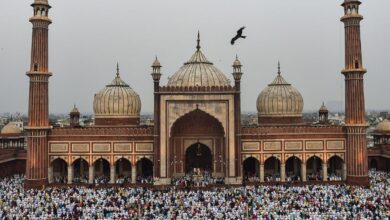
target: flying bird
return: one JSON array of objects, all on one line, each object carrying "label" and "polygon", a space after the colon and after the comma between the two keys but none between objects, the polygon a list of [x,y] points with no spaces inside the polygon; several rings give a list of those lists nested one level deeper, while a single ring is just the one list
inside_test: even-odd
[{"label": "flying bird", "polygon": [[245,28],[245,26],[242,27],[238,30],[236,35],[235,37],[231,39],[231,45],[234,45],[235,41],[240,38],[244,38],[245,40],[246,36],[243,36],[242,33]]}]

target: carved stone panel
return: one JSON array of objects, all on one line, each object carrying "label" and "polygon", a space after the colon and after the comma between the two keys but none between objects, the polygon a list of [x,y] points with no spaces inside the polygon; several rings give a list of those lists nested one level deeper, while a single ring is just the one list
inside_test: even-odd
[{"label": "carved stone panel", "polygon": [[261,158],[259,154],[243,154],[242,157],[242,161],[244,161],[248,158],[254,158],[260,162],[260,158]]},{"label": "carved stone panel", "polygon": [[285,149],[286,151],[295,150],[302,150],[302,142],[300,141],[286,141],[285,144]]},{"label": "carved stone panel", "polygon": [[136,161],[137,162],[145,158],[148,159],[153,162],[153,155],[137,155],[135,159]]},{"label": "carved stone panel", "polygon": [[323,141],[306,141],[306,150],[322,150],[324,149],[323,145]]},{"label": "carved stone panel", "polygon": [[110,147],[110,143],[94,143],[93,146],[93,152],[109,152],[111,151]]},{"label": "carved stone panel", "polygon": [[68,144],[64,143],[60,143],[62,144],[50,144],[50,152],[56,152],[54,153],[61,152],[68,152]]},{"label": "carved stone panel", "polygon": [[103,159],[110,163],[111,164],[112,164],[111,161],[111,159],[109,155],[102,155],[100,156],[96,155],[98,156],[93,156],[92,159],[93,163],[94,163],[99,160],[102,159]]},{"label": "carved stone panel", "polygon": [[264,142],[264,151],[280,151],[281,149],[281,143],[280,141],[276,141],[274,142]]},{"label": "carved stone panel", "polygon": [[303,159],[303,154],[299,153],[298,154],[296,153],[288,153],[284,155],[285,162],[287,162],[288,159],[292,157],[296,157],[302,161]]},{"label": "carved stone panel", "polygon": [[344,141],[327,141],[327,149],[332,150],[343,150],[345,149],[344,145]]},{"label": "carved stone panel", "polygon": [[345,160],[345,156],[344,153],[340,153],[336,152],[338,153],[328,153],[327,156],[327,160],[331,159],[333,156],[338,156],[339,157],[344,161]]},{"label": "carved stone panel", "polygon": [[68,162],[68,156],[66,155],[60,155],[56,156],[52,155],[54,156],[50,156],[50,162],[52,162],[57,159],[61,159],[65,161],[67,164]]},{"label": "carved stone panel", "polygon": [[322,153],[307,153],[306,156],[306,164],[308,160],[312,157],[317,157],[321,159],[323,163],[324,161],[324,154]]},{"label": "carved stone panel", "polygon": [[89,145],[88,143],[85,143],[81,144],[72,144],[72,152],[89,152]]},{"label": "carved stone panel", "polygon": [[259,151],[260,149],[260,147],[259,142],[244,142],[243,141],[242,146],[243,151]]},{"label": "carved stone panel", "polygon": [[136,151],[139,152],[152,152],[153,150],[153,143],[136,143]]},{"label": "carved stone panel", "polygon": [[272,157],[274,157],[281,161],[281,154],[264,154],[264,162],[268,159]]},{"label": "carved stone panel", "polygon": [[117,152],[131,152],[132,150],[132,143],[115,143],[114,146],[114,151]]},{"label": "carved stone panel", "polygon": [[82,156],[78,155],[73,155],[75,156],[71,156],[71,164],[78,159],[82,159],[86,161],[86,162],[90,164],[90,160],[89,156],[85,155],[80,155]]}]

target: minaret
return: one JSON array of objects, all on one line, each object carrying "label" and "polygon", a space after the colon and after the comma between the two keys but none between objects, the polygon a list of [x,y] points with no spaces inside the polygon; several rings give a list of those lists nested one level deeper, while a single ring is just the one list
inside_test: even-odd
[{"label": "minaret", "polygon": [[235,82],[234,86],[235,90],[234,99],[234,103],[235,107],[234,111],[235,123],[234,121],[235,127],[235,131],[236,137],[235,135],[236,144],[235,142],[236,150],[235,148],[237,161],[236,168],[236,174],[237,176],[241,176],[242,169],[241,154],[241,102],[240,98],[241,92],[241,78],[243,74],[241,70],[242,66],[241,62],[239,60],[237,54],[232,66],[233,68],[233,72],[232,74]]},{"label": "minaret", "polygon": [[35,0],[31,6],[33,7],[33,17],[29,19],[33,26],[32,37],[31,62],[30,69],[31,70],[26,73],[30,80],[29,87],[28,127],[26,128],[28,132],[27,147],[26,177],[25,186],[27,188],[35,188],[45,186],[48,182],[48,152],[47,135],[50,128],[49,124],[48,101],[48,82],[49,78],[52,74],[48,71],[48,28],[52,21],[48,18],[48,14],[50,7],[47,0]]},{"label": "minaret", "polygon": [[160,177],[160,93],[159,95],[160,88],[161,68],[162,67],[159,61],[156,56],[155,60],[152,65],[152,71],[151,75],[153,80],[154,86],[154,136],[155,156],[155,160],[154,164],[156,164],[154,167],[154,176],[156,177]]},{"label": "minaret", "polygon": [[362,3],[358,0],[345,0],[343,4],[345,14],[341,19],[345,26],[345,69],[342,70],[342,74],[345,76],[345,110],[346,146],[347,180],[348,184],[369,185],[368,174],[367,154],[366,131],[365,110],[363,77],[367,70],[363,68],[362,58],[360,32],[360,22],[363,18],[359,13],[359,5]]}]

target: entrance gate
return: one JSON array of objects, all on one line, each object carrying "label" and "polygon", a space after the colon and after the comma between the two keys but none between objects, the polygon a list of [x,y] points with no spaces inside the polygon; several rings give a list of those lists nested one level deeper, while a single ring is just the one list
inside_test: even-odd
[{"label": "entrance gate", "polygon": [[186,151],[186,169],[186,173],[190,173],[194,171],[194,169],[200,169],[200,171],[207,171],[212,172],[212,157],[210,148],[207,146],[198,142],[198,143],[191,145]]}]

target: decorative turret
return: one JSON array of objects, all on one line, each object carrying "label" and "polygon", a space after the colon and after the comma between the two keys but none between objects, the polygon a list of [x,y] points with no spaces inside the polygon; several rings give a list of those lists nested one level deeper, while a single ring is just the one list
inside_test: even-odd
[{"label": "decorative turret", "polygon": [[235,61],[234,61],[232,66],[233,68],[233,72],[232,74],[235,81],[240,81],[243,73],[241,71],[242,64],[241,63],[239,60],[237,54],[236,57]]},{"label": "decorative turret", "polygon": [[75,104],[74,106],[70,113],[70,126],[73,127],[79,127],[80,125],[79,126],[80,113]]},{"label": "decorative turret", "polygon": [[327,124],[329,122],[328,117],[328,110],[324,104],[324,102],[323,102],[319,110],[319,123],[322,124]]},{"label": "decorative turret", "polygon": [[152,66],[152,71],[151,75],[153,79],[154,83],[154,87],[155,91],[158,90],[160,79],[162,74],[161,73],[161,67],[162,67],[157,57],[157,55],[155,59],[155,60],[152,65],[151,68]]}]

